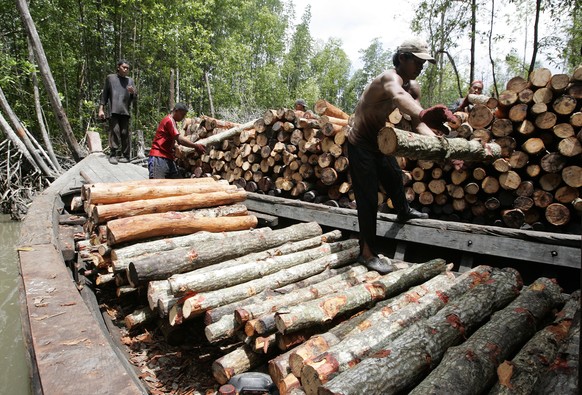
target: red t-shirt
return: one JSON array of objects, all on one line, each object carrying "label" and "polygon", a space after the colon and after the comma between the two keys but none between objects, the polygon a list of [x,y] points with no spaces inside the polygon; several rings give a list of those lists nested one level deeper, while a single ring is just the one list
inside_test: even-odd
[{"label": "red t-shirt", "polygon": [[154,156],[167,158],[173,160],[174,158],[174,149],[176,138],[179,134],[176,124],[170,113],[159,124],[156,131],[149,154],[149,156]]}]

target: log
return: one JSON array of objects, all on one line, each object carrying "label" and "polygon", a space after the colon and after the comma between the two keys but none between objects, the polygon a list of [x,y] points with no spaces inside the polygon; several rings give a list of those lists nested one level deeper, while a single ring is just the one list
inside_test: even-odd
[{"label": "log", "polygon": [[551,224],[555,226],[561,226],[569,223],[571,214],[569,209],[564,205],[560,203],[553,203],[548,205],[545,211],[545,217],[547,221]]},{"label": "log", "polygon": [[287,293],[314,284],[341,273],[357,268],[362,269],[361,265],[347,265],[347,266],[336,268],[328,268],[320,273],[310,277],[273,290],[268,289],[254,296],[232,303],[215,308],[207,311],[205,315],[204,321],[207,327],[221,319],[224,315],[229,315],[234,318],[234,311],[238,308],[250,304],[256,303],[278,294]]},{"label": "log", "polygon": [[527,288],[511,303],[504,309],[494,314],[491,319],[462,344],[447,350],[441,362],[410,394],[416,395],[430,393],[437,391],[444,393],[467,394],[481,393],[490,387],[496,376],[496,369],[500,363],[512,355],[535,334],[536,328],[554,308],[563,303],[560,287],[554,282],[546,278],[540,278]]},{"label": "log", "polygon": [[355,275],[360,269],[357,271],[352,270],[342,274],[338,275],[306,288],[300,289],[290,293],[273,297],[266,300],[262,303],[257,303],[244,306],[235,310],[234,314],[237,322],[242,324],[252,319],[257,318],[265,314],[276,312],[282,307],[295,305],[310,300],[335,292],[348,288],[354,285],[375,280],[380,276],[377,272],[366,272]]},{"label": "log", "polygon": [[103,188],[95,189],[91,188],[88,192],[87,201],[91,204],[110,204],[115,203],[159,198],[198,193],[202,193],[222,191],[236,190],[236,187],[230,185],[225,181],[216,181],[211,178],[206,178],[209,182],[191,183],[182,184],[177,181],[175,185],[149,185],[145,179],[143,185],[132,185],[111,187],[107,189]]},{"label": "log", "polygon": [[211,369],[213,376],[219,384],[226,384],[230,379],[237,374],[244,373],[266,361],[266,358],[263,354],[255,353],[250,346],[245,344],[241,346],[213,362]]},{"label": "log", "polygon": [[321,298],[277,312],[275,319],[278,331],[282,333],[288,333],[312,326],[323,324],[332,320],[337,316],[365,306],[375,301],[381,300],[401,292],[413,285],[421,283],[444,271],[446,267],[445,260],[436,259],[420,265],[416,265],[408,269],[399,270],[385,275],[371,284],[362,284],[327,297]]},{"label": "log", "polygon": [[116,218],[122,218],[133,217],[146,214],[175,211],[189,210],[238,203],[244,201],[247,195],[245,191],[236,188],[226,191],[222,191],[202,193],[198,193],[160,198],[124,202],[95,206],[91,214],[91,219],[97,224],[105,223]]},{"label": "log", "polygon": [[322,395],[335,394],[394,393],[405,390],[415,384],[431,366],[437,365],[447,348],[462,341],[468,333],[496,310],[515,298],[521,286],[520,276],[515,270],[507,268],[493,271],[489,281],[479,284],[464,294],[454,303],[448,304],[431,317],[414,325],[379,351],[362,361],[357,365],[335,377],[320,388],[318,393]]},{"label": "log", "polygon": [[248,262],[226,268],[220,267],[215,270],[200,273],[196,271],[191,272],[186,278],[184,275],[178,277],[173,276],[168,279],[172,292],[177,296],[183,295],[189,292],[205,292],[233,286],[242,283],[247,282],[308,261],[311,261],[341,249],[341,245],[325,243],[317,247],[292,253],[270,257],[265,259]]},{"label": "log", "polygon": [[[257,119],[239,125],[225,131],[197,141],[195,143],[207,146],[212,144],[216,144],[237,135],[244,130],[253,128]],[[186,155],[190,155],[196,152],[194,148],[187,147],[181,146],[182,152]]]},{"label": "log", "polygon": [[582,167],[574,165],[565,167],[562,171],[562,178],[565,184],[574,188],[578,188],[582,187]]},{"label": "log", "polygon": [[177,180],[175,179],[160,179],[134,180],[118,182],[112,182],[92,183],[84,184],[81,188],[81,196],[84,201],[89,200],[90,190],[99,193],[104,190],[108,190],[112,188],[122,188],[132,186],[138,187],[146,184],[150,186],[171,186],[176,185],[179,181],[180,185],[193,183],[191,184],[211,183],[217,181],[209,177],[203,178],[189,178]]},{"label": "log", "polygon": [[484,146],[479,142],[474,140],[468,141],[461,138],[441,138],[429,136],[425,136],[410,132],[406,132],[392,127],[385,127],[378,133],[378,142],[380,151],[386,155],[402,156],[411,159],[439,160],[448,159],[452,159],[482,161],[495,159],[501,156],[501,148],[495,143],[488,143]]},{"label": "log", "polygon": [[468,119],[468,123],[475,129],[479,129],[484,128],[490,125],[494,118],[494,116],[490,108],[484,105],[480,104],[476,104],[470,111]]},{"label": "log", "polygon": [[395,299],[390,305],[386,305],[374,314],[370,316],[338,343],[328,348],[324,353],[306,360],[298,357],[298,353],[291,354],[290,359],[291,371],[295,374],[300,373],[301,381],[307,394],[316,394],[319,387],[333,377],[357,364],[363,356],[372,350],[394,339],[408,327],[417,321],[433,314],[445,304],[448,297],[443,297],[454,283],[454,275],[440,275],[423,284],[425,289],[417,287]]},{"label": "log", "polygon": [[317,114],[322,115],[327,115],[333,117],[347,120],[350,116],[340,109],[323,99],[321,99],[316,102],[314,106],[314,110]]},{"label": "log", "polygon": [[[557,355],[559,347],[563,344],[567,337],[576,314],[580,309],[580,290],[571,295],[564,307],[553,322],[536,333],[521,349],[511,361],[505,361],[497,367],[497,382],[489,392],[490,395],[504,395],[532,393],[535,389],[537,380],[547,367],[550,362],[554,360]],[[552,392],[556,389],[552,386]]]},{"label": "log", "polygon": [[251,215],[232,217],[206,218],[199,218],[191,213],[181,212],[167,212],[159,214],[149,214],[109,221],[107,225],[108,233],[108,244],[112,246],[123,243],[133,241],[162,236],[191,234],[199,231],[220,232],[224,232],[249,229],[257,226],[257,218]]},{"label": "log", "polygon": [[[243,236],[226,239],[225,244],[211,243],[206,243],[188,248],[180,248],[160,253],[153,253],[138,257],[131,262],[128,269],[130,281],[135,284],[145,281],[166,279],[174,274],[183,273],[214,264],[219,262],[277,246],[289,241],[295,241],[321,235],[321,228],[316,222],[294,225],[278,230],[266,230],[258,229]],[[214,221],[228,218],[216,218]],[[228,249],[224,249],[224,245],[229,245]]]},{"label": "log", "polygon": [[[288,287],[283,287],[274,292],[268,292],[262,297],[254,297],[245,299],[239,303],[234,303],[241,305],[230,309],[231,314],[225,314],[218,320],[206,326],[205,330],[205,334],[209,342],[216,342],[234,336],[236,330],[244,325],[231,313],[240,309],[252,310],[254,305],[260,305],[262,301],[273,306],[273,299],[281,300],[287,294],[279,294],[285,289],[291,289]],[[332,277],[334,280],[324,280],[306,288],[299,288],[298,283],[290,284],[296,291],[291,290],[287,295],[294,295],[301,292],[304,289],[320,289],[319,292],[325,292],[324,287],[326,283],[332,282],[345,283],[356,280],[356,275],[366,273],[367,269],[361,265],[357,265],[349,270]],[[325,272],[336,272],[331,270]],[[321,276],[312,276],[316,278]]]},{"label": "log", "polygon": [[541,375],[532,394],[539,395],[546,393],[558,393],[562,394],[575,395],[579,393],[579,370],[580,348],[580,316],[578,313],[575,317],[566,340],[559,349],[558,355],[551,363],[550,367]]},{"label": "log", "polygon": [[153,252],[158,252],[171,250],[177,248],[190,246],[209,241],[217,241],[224,238],[234,236],[241,236],[252,231],[252,230],[245,230],[241,231],[214,233],[203,231],[183,236],[164,238],[165,239],[137,243],[123,247],[111,249],[110,255],[113,262],[114,270],[121,271],[126,269],[131,259],[137,256]]},{"label": "log", "polygon": [[129,330],[131,330],[139,325],[142,325],[149,322],[154,321],[155,315],[150,309],[146,307],[146,308],[139,309],[125,316],[124,321],[125,327]]},{"label": "log", "polygon": [[[212,291],[198,294],[188,298],[184,301],[183,312],[186,319],[195,317],[203,313],[209,309],[237,301],[261,291],[274,285],[282,286],[321,272],[327,267],[337,267],[346,265],[354,261],[357,257],[359,253],[359,247],[348,247],[349,249],[328,255],[318,259],[292,267],[252,281],[216,291]],[[355,239],[352,245],[357,244]]]}]

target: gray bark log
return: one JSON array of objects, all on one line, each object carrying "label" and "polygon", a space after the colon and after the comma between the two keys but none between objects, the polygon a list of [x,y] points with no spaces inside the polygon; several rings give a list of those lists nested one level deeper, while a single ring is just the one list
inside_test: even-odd
[{"label": "gray bark log", "polygon": [[465,336],[495,311],[504,306],[518,295],[521,284],[519,273],[512,269],[502,269],[492,273],[489,281],[480,284],[467,292],[454,303],[450,303],[431,317],[414,324],[386,347],[365,359],[353,368],[342,373],[318,389],[320,395],[337,394],[376,394],[395,393],[406,389],[421,380],[430,368],[437,365],[447,348],[461,342]]},{"label": "gray bark log", "polygon": [[476,161],[483,161],[496,159],[501,156],[501,147],[495,143],[487,143],[484,147],[479,141],[460,138],[441,138],[430,136],[426,136],[411,132],[401,130],[391,127],[385,127],[378,133],[378,142],[380,151],[385,155],[400,156],[412,159],[434,160],[453,159]]},{"label": "gray bark log", "polygon": [[[325,256],[316,260],[299,265],[264,277],[265,278],[255,280],[232,287],[220,290],[203,293],[195,295],[185,300],[183,310],[185,318],[191,318],[202,313],[206,310],[236,301],[252,295],[276,284],[282,286],[313,275],[323,271],[327,267],[337,267],[346,265],[354,261],[357,257],[359,253],[359,247],[355,246],[347,250]],[[358,241],[354,240],[356,245]]]},{"label": "gray bark log", "polygon": [[566,340],[576,314],[580,311],[580,290],[572,294],[564,307],[552,323],[536,333],[511,361],[504,361],[497,369],[498,381],[488,394],[492,395],[527,395],[533,392],[540,375],[547,369],[549,364],[555,359],[559,348]]},{"label": "gray bark log", "polygon": [[371,303],[400,293],[412,286],[421,283],[445,270],[447,265],[444,260],[436,259],[423,264],[414,266],[408,269],[399,270],[388,274],[371,284],[364,284],[353,287],[343,292],[337,293],[328,297],[321,298],[277,312],[276,317],[276,325],[279,332],[284,333],[296,331],[310,326],[322,324],[331,320],[338,315],[363,307]]},{"label": "gray bark log", "polygon": [[448,349],[438,367],[430,373],[428,377],[410,393],[415,395],[441,393],[470,394],[481,393],[489,388],[496,377],[496,369],[499,364],[512,355],[535,334],[537,327],[548,314],[563,301],[560,287],[554,282],[546,278],[540,278],[527,288],[511,303],[504,309],[495,313],[487,323],[481,327],[467,340],[461,345]]},{"label": "gray bark log", "polygon": [[259,230],[254,233],[250,233],[244,237],[231,238],[224,241],[229,248],[225,249],[224,244],[212,243],[207,243],[190,248],[182,248],[160,253],[153,253],[143,257],[139,257],[130,263],[128,270],[131,281],[135,284],[144,281],[166,279],[172,275],[194,270],[226,260],[280,245],[286,242],[300,240],[321,235],[321,228],[316,222],[294,225],[278,230],[268,232],[268,236]]}]

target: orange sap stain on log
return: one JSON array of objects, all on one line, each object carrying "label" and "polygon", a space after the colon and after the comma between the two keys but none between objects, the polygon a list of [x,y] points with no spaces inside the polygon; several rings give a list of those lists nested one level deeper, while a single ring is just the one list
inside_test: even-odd
[{"label": "orange sap stain on log", "polygon": [[385,295],[385,291],[384,287],[380,284],[364,284],[365,288],[367,289],[370,294],[372,298],[372,300],[376,300],[383,299]]},{"label": "orange sap stain on log", "polygon": [[371,325],[369,320],[366,320],[362,322],[357,326],[358,329],[363,331],[364,330],[370,327]]},{"label": "orange sap stain on log", "polygon": [[372,358],[385,358],[391,355],[391,349],[383,349],[385,350],[381,350],[375,353],[370,356]]},{"label": "orange sap stain on log", "polygon": [[510,361],[506,361],[500,365],[497,369],[497,373],[500,385],[508,388],[512,389],[513,387],[511,383],[511,378],[513,374],[513,365]]},{"label": "orange sap stain on log", "polygon": [[436,291],[436,293],[437,297],[443,301],[443,303],[447,304],[449,300],[449,299],[448,295],[441,291]]},{"label": "orange sap stain on log", "polygon": [[336,316],[344,305],[346,304],[347,300],[345,296],[337,296],[339,297],[334,297],[326,300],[321,304],[321,308],[327,317],[332,318]]}]

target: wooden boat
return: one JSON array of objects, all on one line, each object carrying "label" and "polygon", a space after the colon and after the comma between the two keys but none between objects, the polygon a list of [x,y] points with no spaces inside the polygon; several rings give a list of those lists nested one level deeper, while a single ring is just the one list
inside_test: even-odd
[{"label": "wooden boat", "polygon": [[[75,259],[74,232],[85,219],[67,213],[67,205],[73,196],[80,193],[80,187],[86,182],[111,182],[147,179],[147,169],[129,164],[110,165],[104,155],[93,153],[67,172],[35,199],[23,224],[19,244],[19,253],[21,276],[21,315],[30,364],[34,394],[130,394],[149,393],[129,362],[118,339],[110,335],[111,321],[99,308],[95,296],[87,286],[79,288],[73,279]],[[566,291],[570,292],[580,287],[580,236],[529,231],[511,230],[488,226],[469,225],[431,220],[414,220],[404,224],[395,222],[395,216],[388,214],[378,214],[378,235],[384,238],[386,255],[397,259],[415,262],[441,256],[455,263],[455,271],[462,272],[482,263],[494,266],[515,266],[528,284],[540,276],[554,277]],[[356,211],[250,193],[245,205],[251,210],[282,221],[315,221],[324,226],[350,232],[357,232]]]}]

